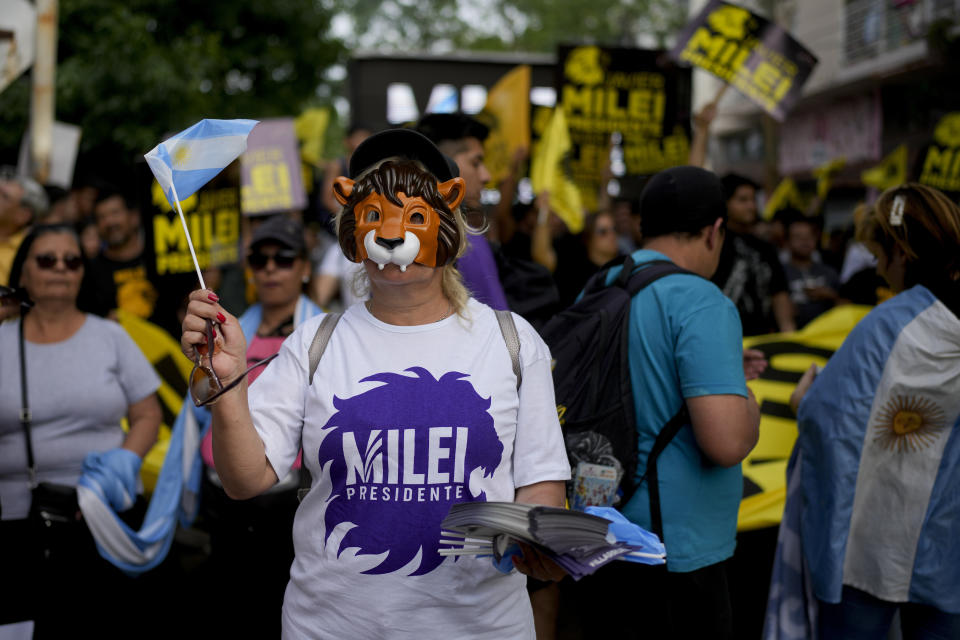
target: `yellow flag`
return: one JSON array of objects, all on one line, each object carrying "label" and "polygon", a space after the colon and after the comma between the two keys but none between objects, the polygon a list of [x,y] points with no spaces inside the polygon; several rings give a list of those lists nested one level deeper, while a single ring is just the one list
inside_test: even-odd
[{"label": "yellow flag", "polygon": [[550,122],[535,150],[532,159],[530,177],[534,193],[549,192],[551,209],[563,220],[571,233],[579,233],[584,227],[584,214],[581,194],[568,172],[566,164],[572,145],[563,109],[559,107],[554,109]]},{"label": "yellow flag", "polygon": [[788,177],[783,179],[770,196],[765,205],[763,218],[766,220],[771,220],[776,212],[787,207],[792,207],[802,210],[804,207],[795,181]]},{"label": "yellow flag", "polygon": [[882,190],[904,183],[907,176],[907,148],[905,144],[901,144],[883,159],[881,164],[861,172],[861,179],[864,184]]},{"label": "yellow flag", "polygon": [[527,65],[519,65],[506,74],[493,86],[488,94],[485,106],[478,118],[491,128],[485,143],[485,164],[492,175],[491,182],[496,184],[502,181],[509,173],[514,153],[521,148],[530,149],[530,106],[529,99],[531,80],[531,67]]},{"label": "yellow flag", "polygon": [[832,184],[833,178],[845,167],[846,163],[845,157],[839,157],[824,164],[813,170],[813,174],[817,179],[817,194],[820,199],[825,199]]},{"label": "yellow flag", "polygon": [[296,135],[301,144],[301,157],[304,162],[315,167],[322,167],[324,146],[324,137],[329,123],[330,115],[329,110],[324,108],[311,108],[306,110],[295,119],[294,125]]}]

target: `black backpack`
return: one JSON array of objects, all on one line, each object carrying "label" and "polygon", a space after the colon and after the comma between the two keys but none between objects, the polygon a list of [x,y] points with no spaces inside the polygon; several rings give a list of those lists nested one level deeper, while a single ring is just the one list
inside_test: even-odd
[{"label": "black backpack", "polygon": [[662,277],[677,273],[692,273],[664,259],[645,263],[636,271],[632,257],[628,255],[622,261],[623,268],[614,282],[606,284],[609,272],[619,261],[607,265],[589,280],[577,302],[554,317],[543,329],[542,336],[550,348],[554,363],[553,376],[559,417],[563,428],[566,447],[573,469],[581,461],[617,467],[622,472],[620,486],[622,496],[617,506],[622,508],[642,481],[649,480],[654,533],[662,536],[656,469],[656,458],[687,420],[685,406],[661,431],[651,452],[644,476],[638,484],[634,480],[637,469],[637,433],[628,359],[628,341],[631,299],[643,288]]}]

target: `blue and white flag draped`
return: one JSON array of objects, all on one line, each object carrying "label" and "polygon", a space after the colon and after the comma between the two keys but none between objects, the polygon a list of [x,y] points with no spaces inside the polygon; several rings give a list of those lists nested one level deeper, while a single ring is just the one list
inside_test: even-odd
[{"label": "blue and white flag draped", "polygon": [[178,519],[185,527],[192,523],[197,511],[202,465],[199,453],[198,425],[190,403],[186,403],[174,425],[167,453],[141,528],[135,532],[116,514],[132,506],[132,499],[125,485],[129,484],[129,462],[127,457],[109,455],[117,451],[87,456],[77,489],[79,505],[101,556],[128,574],[140,574],[158,565],[166,556],[172,542]]},{"label": "blue and white flag draped", "polygon": [[175,202],[184,200],[193,194],[245,151],[248,134],[259,121],[243,119],[229,120],[205,119],[161,143],[145,155],[145,159],[172,207],[176,207]]},{"label": "blue and white flag draped", "polygon": [[787,469],[787,496],[778,536],[762,640],[808,640],[815,637],[813,632],[817,627],[817,602],[812,592],[809,573],[804,559],[800,531],[802,501],[800,489],[800,448],[794,448]]},{"label": "blue and white flag draped", "polygon": [[960,613],[960,518],[960,384],[960,320],[925,288],[917,285],[876,308],[856,327],[813,384],[800,406],[798,420],[802,506],[800,529],[803,548],[816,598],[831,603],[839,602],[845,584],[887,601],[923,603],[950,613]]}]

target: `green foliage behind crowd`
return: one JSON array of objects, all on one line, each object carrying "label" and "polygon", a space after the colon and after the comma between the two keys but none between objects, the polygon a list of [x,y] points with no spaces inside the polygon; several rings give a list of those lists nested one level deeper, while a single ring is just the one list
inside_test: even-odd
[{"label": "green foliage behind crowd", "polygon": [[[662,45],[685,21],[684,3],[661,0],[371,0],[208,0],[187,3],[174,0],[60,0],[56,119],[82,126],[81,159],[85,165],[124,164],[153,147],[165,136],[204,118],[294,116],[305,107],[330,102],[343,88],[325,75],[332,65],[345,63],[350,50],[368,50],[439,53],[474,50],[554,53],[558,43],[592,42],[613,45]],[[30,82],[28,73],[0,94],[0,164],[13,163],[29,118]],[[330,31],[333,17],[345,18],[350,27],[338,31],[343,41]]]},{"label": "green foliage behind crowd", "polygon": [[[317,3],[295,0],[208,0],[186,3],[175,0],[71,0],[60,3],[56,106],[56,119],[83,127],[81,150],[85,155],[122,162],[155,146],[166,133],[177,131],[204,117],[230,118],[293,115],[316,97],[325,70],[345,56],[342,44],[329,36],[330,12]],[[29,118],[30,80],[26,74],[0,95],[0,152],[5,162],[12,162]]]}]

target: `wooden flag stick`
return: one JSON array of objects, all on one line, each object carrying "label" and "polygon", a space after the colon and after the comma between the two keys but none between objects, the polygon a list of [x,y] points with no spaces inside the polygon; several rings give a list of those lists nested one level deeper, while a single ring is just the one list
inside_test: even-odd
[{"label": "wooden flag stick", "polygon": [[730,85],[726,82],[722,82],[720,87],[717,92],[712,102],[712,104],[716,106],[719,102],[728,89]]},{"label": "wooden flag stick", "polygon": [[171,188],[174,202],[184,230],[192,258],[199,280],[202,289],[207,289],[199,266],[191,236],[180,203],[175,187],[171,178]]}]

